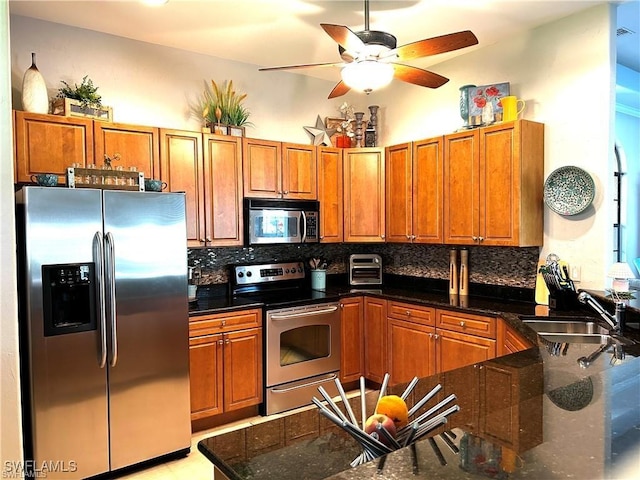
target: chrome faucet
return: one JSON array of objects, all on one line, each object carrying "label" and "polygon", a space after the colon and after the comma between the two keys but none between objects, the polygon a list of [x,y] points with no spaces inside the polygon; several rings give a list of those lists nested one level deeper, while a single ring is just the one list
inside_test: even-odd
[{"label": "chrome faucet", "polygon": [[599,314],[607,324],[609,326],[609,330],[621,335],[624,329],[626,304],[620,302],[616,302],[614,316],[605,310],[603,306],[592,297],[589,293],[583,291],[578,294],[578,301],[589,306]]}]

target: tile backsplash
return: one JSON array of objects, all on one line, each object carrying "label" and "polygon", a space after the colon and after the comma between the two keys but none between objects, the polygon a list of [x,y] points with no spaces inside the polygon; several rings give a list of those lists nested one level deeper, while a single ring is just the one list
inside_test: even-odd
[{"label": "tile backsplash", "polygon": [[[449,250],[453,247],[440,245],[394,244],[348,244],[317,244],[244,247],[226,247],[189,249],[188,254],[188,266],[200,266],[202,270],[201,284],[213,284],[226,283],[228,279],[227,266],[231,264],[254,263],[307,260],[313,257],[323,257],[329,261],[328,274],[347,273],[349,255],[356,253],[377,253],[382,256],[384,273],[438,279],[447,279],[449,274]],[[527,288],[535,288],[536,269],[539,256],[539,247],[471,247],[469,249],[469,282]]]}]

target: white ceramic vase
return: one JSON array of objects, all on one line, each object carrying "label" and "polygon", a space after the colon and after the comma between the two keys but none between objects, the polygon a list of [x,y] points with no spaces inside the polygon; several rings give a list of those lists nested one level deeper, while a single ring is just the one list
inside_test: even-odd
[{"label": "white ceramic vase", "polygon": [[49,110],[49,102],[46,85],[43,77],[36,66],[35,53],[32,53],[32,66],[24,73],[22,88],[22,102],[24,111],[29,112],[46,114]]}]

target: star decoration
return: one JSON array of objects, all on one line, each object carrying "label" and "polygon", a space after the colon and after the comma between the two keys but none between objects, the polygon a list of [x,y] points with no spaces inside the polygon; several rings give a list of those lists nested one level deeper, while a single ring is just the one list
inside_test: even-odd
[{"label": "star decoration", "polygon": [[327,129],[324,123],[318,114],[315,127],[304,126],[304,128],[307,132],[313,136],[313,145],[317,146],[320,145],[332,146],[331,137],[335,132],[336,134],[337,129]]}]

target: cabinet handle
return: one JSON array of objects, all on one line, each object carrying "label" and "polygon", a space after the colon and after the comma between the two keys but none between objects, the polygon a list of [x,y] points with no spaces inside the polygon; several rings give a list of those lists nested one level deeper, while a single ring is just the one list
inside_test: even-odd
[{"label": "cabinet handle", "polygon": [[478,237],[477,236],[473,236],[471,237],[474,242],[477,241],[478,241]]},{"label": "cabinet handle", "polygon": [[224,343],[228,345],[230,342],[231,341],[227,338]]},{"label": "cabinet handle", "polygon": [[221,327],[225,326],[226,324],[226,320],[222,320],[221,323]]},{"label": "cabinet handle", "polygon": [[416,238],[416,235],[412,235],[411,238],[413,242]]},{"label": "cabinet handle", "polygon": [[465,327],[465,323],[464,321],[460,321],[460,325],[461,327]]},{"label": "cabinet handle", "polygon": [[289,191],[284,191],[284,193],[283,191],[284,195],[288,195],[289,193]]},{"label": "cabinet handle", "polygon": [[221,339],[217,341],[218,345],[223,345],[223,340]]},{"label": "cabinet handle", "polygon": [[407,311],[405,312],[407,316],[411,316],[411,312],[409,310],[405,310]]},{"label": "cabinet handle", "polygon": [[436,332],[436,334],[433,334],[433,337],[436,341],[439,337],[439,336]]},{"label": "cabinet handle", "polygon": [[384,233],[382,236],[381,234],[381,238],[384,239],[385,237]]},{"label": "cabinet handle", "polygon": [[207,237],[206,240],[207,243],[210,243],[212,241],[210,237]]},{"label": "cabinet handle", "polygon": [[344,308],[344,304],[342,303],[339,304],[339,305],[342,310]]},{"label": "cabinet handle", "polygon": [[479,238],[478,236],[478,241],[481,242],[483,242],[484,241],[484,237],[480,236]]},{"label": "cabinet handle", "polygon": [[412,237],[410,236],[412,235],[406,234],[406,238],[410,240],[411,240]]},{"label": "cabinet handle", "polygon": [[429,338],[432,339],[433,337],[433,333],[429,333]]}]

